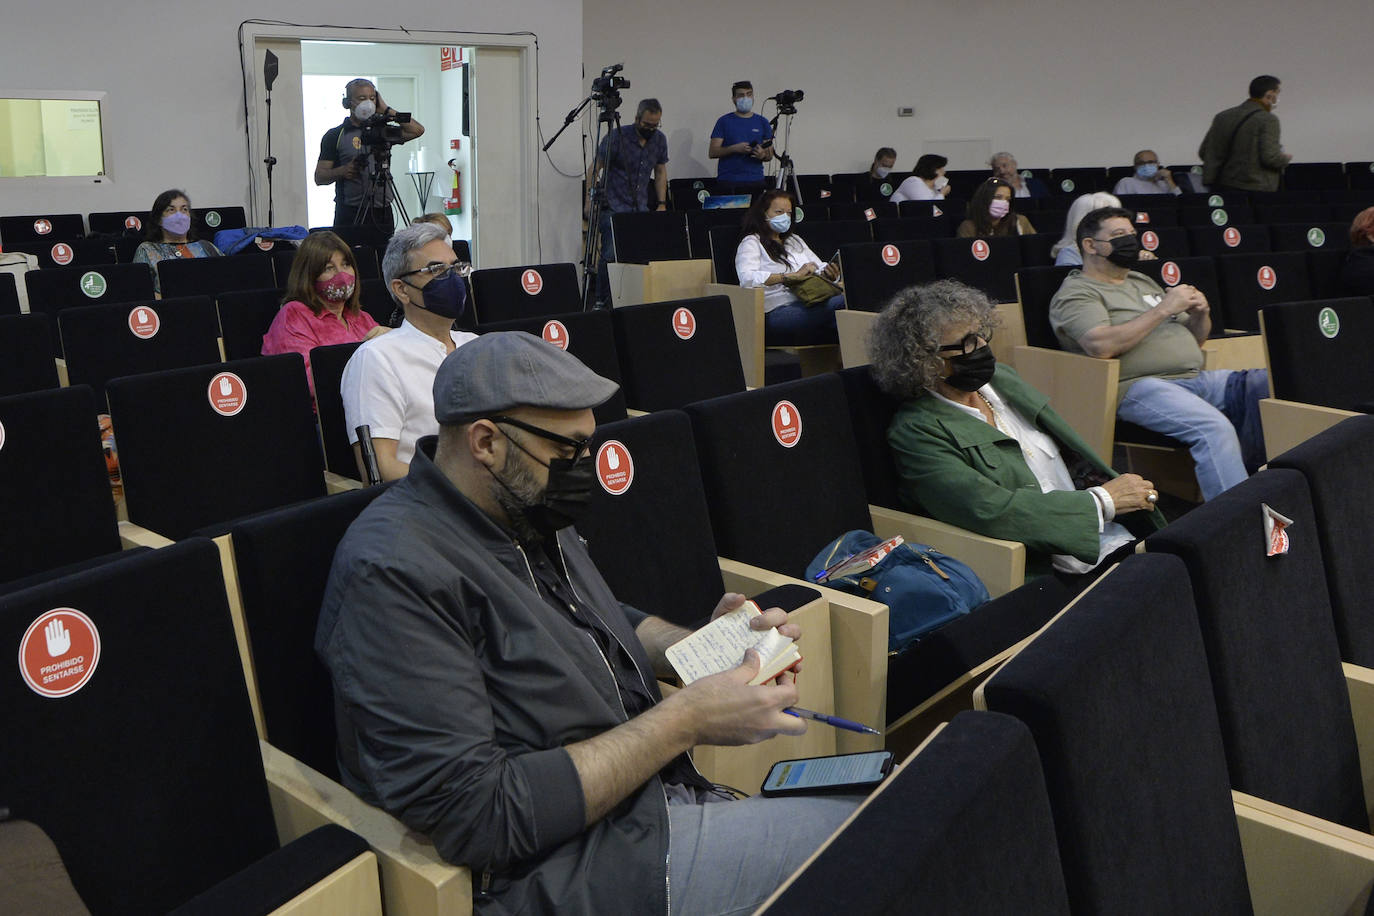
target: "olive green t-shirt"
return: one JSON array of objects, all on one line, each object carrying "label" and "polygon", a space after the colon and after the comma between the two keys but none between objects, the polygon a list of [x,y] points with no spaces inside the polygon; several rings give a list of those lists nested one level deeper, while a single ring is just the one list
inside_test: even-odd
[{"label": "olive green t-shirt", "polygon": [[[1070,352],[1084,353],[1077,341],[1098,326],[1123,324],[1158,306],[1166,294],[1151,278],[1131,270],[1120,285],[1092,279],[1075,269],[1067,277],[1051,301],[1049,313],[1051,325],[1063,347]],[[1203,354],[1191,330],[1180,320],[1171,319],[1161,324],[1132,349],[1118,356],[1121,364],[1118,403],[1134,381],[1142,377],[1187,378],[1195,376],[1203,365]]]}]

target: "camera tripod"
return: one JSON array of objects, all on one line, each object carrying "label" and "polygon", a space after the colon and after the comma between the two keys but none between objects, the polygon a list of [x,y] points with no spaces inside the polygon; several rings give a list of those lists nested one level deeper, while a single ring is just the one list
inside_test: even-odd
[{"label": "camera tripod", "polygon": [[790,132],[793,118],[796,113],[796,107],[789,105],[779,105],[777,112],[769,123],[775,139],[778,135],[777,129],[780,118],[786,117],[783,127],[783,140],[781,149],[777,150],[776,157],[779,163],[779,169],[776,176],[775,187],[780,190],[787,190],[789,186],[799,206],[804,202],[796,175],[795,165],[787,151],[790,145]]},{"label": "camera tripod", "polygon": [[[400,220],[397,225],[404,226],[409,225],[410,219],[402,201],[391,171],[391,156],[392,148],[389,143],[384,142],[375,146],[367,155],[375,166],[375,170],[368,170],[362,180],[363,191],[361,200],[353,220],[353,225],[362,225],[366,219],[371,218],[374,209],[378,206],[385,206],[388,199],[392,208],[399,214]],[[383,189],[383,201],[379,205],[373,201],[379,187]]]}]

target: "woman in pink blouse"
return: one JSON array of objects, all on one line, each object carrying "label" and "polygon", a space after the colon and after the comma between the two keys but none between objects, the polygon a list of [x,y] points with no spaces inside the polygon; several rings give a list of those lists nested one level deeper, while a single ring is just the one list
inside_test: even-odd
[{"label": "woman in pink blouse", "polygon": [[294,258],[288,279],[283,304],[263,340],[262,355],[298,352],[304,357],[312,398],[314,386],[309,353],[313,347],[365,341],[390,329],[379,325],[368,313],[361,310],[357,266],[349,246],[337,235],[328,231],[311,232],[302,242]]}]

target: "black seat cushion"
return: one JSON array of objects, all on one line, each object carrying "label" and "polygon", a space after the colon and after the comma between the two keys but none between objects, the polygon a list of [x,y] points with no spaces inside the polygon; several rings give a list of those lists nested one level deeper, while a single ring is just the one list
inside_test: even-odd
[{"label": "black seat cushion", "polygon": [[902,241],[881,243],[873,242],[841,246],[840,252],[845,288],[845,308],[879,312],[897,292],[915,284],[929,282],[935,279],[934,261],[929,244],[924,241]]},{"label": "black seat cushion", "polygon": [[728,297],[715,296],[636,305],[614,309],[611,314],[615,337],[615,346],[620,362],[625,403],[634,408],[649,411],[681,407],[687,403],[744,390],[745,386],[733,316]]},{"label": "black seat cushion", "polygon": [[[59,380],[53,355],[52,326],[48,317],[40,314],[0,315],[0,397],[58,387]],[[9,277],[12,281],[12,275],[0,273],[0,278]]]},{"label": "black seat cushion", "polygon": [[473,310],[477,322],[483,324],[521,319],[564,314],[581,310],[581,299],[575,266],[567,262],[476,270],[470,275]]},{"label": "black seat cushion", "polygon": [[1368,342],[1374,338],[1374,305],[1368,296],[1269,304],[1261,310],[1272,389],[1276,398],[1346,410],[1359,409],[1359,405],[1374,398],[1374,362],[1368,358]]},{"label": "black seat cushion", "polygon": [[242,257],[225,258],[219,257],[179,259],[168,259],[158,263],[158,270],[161,292],[164,297],[203,295],[217,297],[222,293],[238,290],[273,288],[277,285],[272,260],[268,255],[259,253]]}]

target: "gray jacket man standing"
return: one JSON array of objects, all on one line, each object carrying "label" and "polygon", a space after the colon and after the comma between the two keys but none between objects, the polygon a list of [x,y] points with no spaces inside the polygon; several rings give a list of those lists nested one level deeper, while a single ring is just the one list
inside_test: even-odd
[{"label": "gray jacket man standing", "polygon": [[1281,173],[1292,157],[1283,151],[1280,142],[1280,122],[1274,112],[1282,82],[1276,77],[1265,75],[1251,81],[1247,101],[1216,114],[1198,151],[1203,163],[1203,182],[1210,190],[1277,191]]}]

